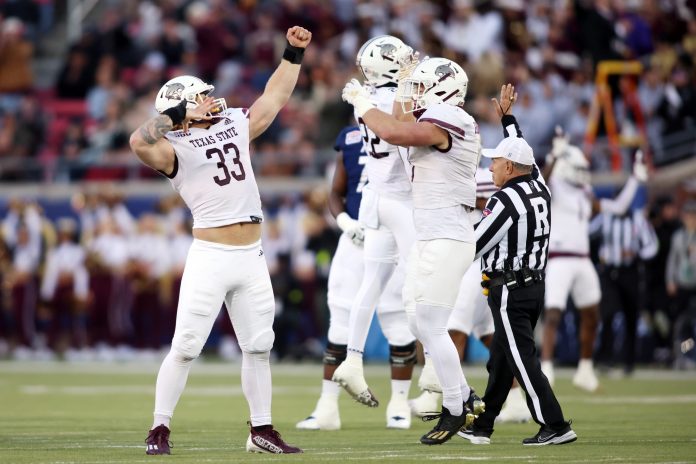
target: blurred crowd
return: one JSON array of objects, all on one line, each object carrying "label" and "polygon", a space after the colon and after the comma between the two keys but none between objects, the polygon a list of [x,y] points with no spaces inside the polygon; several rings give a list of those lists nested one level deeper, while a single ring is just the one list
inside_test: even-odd
[{"label": "blurred crowd", "polygon": [[[151,209],[144,209],[137,218],[114,189],[102,189],[74,195],[70,204],[62,207],[71,213],[51,220],[37,202],[12,199],[0,226],[2,237],[0,241],[0,357],[11,356],[17,359],[52,359],[58,356],[71,360],[110,360],[149,359],[159,356],[162,349],[168,349],[173,333],[180,285],[185,260],[191,241],[189,213],[177,195],[163,198]],[[305,194],[265,198],[264,249],[276,295],[275,354],[281,358],[313,358],[321,355],[327,323],[326,290],[328,271],[338,235],[327,219],[325,209],[326,193],[317,189]],[[235,358],[239,353],[229,319],[223,310],[207,349],[227,358]]]},{"label": "blurred crowd", "polygon": [[[516,111],[526,137],[540,158],[546,153],[556,125],[561,124],[576,145],[582,142],[588,122],[596,64],[603,59],[639,60],[645,68],[637,83],[637,97],[647,121],[645,129],[657,164],[693,154],[693,136],[696,117],[696,0],[214,0],[98,1],[97,12],[88,17],[78,40],[65,44],[63,64],[50,88],[36,87],[31,64],[47,40],[63,40],[51,34],[58,19],[51,0],[0,1],[0,180],[30,180],[123,179],[153,175],[146,170],[123,168],[135,162],[128,148],[128,134],[154,112],[155,93],[168,78],[182,73],[197,75],[216,86],[215,94],[227,98],[229,106],[248,106],[261,91],[281,57],[287,28],[299,24],[313,31],[313,42],[305,56],[300,79],[292,99],[270,129],[254,143],[256,168],[265,176],[315,176],[323,172],[334,137],[351,118],[351,108],[340,100],[341,88],[356,72],[354,64],[358,48],[368,38],[387,33],[399,36],[424,55],[449,57],[461,64],[470,77],[466,108],[479,120],[484,146],[493,146],[501,136],[489,100],[504,82],[514,82],[522,97]],[[635,136],[641,122],[617,98],[614,105],[622,136]],[[592,157],[595,170],[608,167],[606,147],[598,144]],[[611,81],[614,92],[631,86]]]},{"label": "blurred crowd", "polygon": [[[191,242],[189,213],[177,195],[138,207],[114,189],[103,187],[75,195],[69,203],[43,207],[37,202],[13,199],[0,225],[0,358],[31,359],[108,360],[153,359],[166,353],[174,329],[179,286],[188,248]],[[326,297],[328,272],[338,239],[338,231],[326,208],[326,191],[320,188],[299,195],[264,196],[263,246],[276,297],[276,310],[274,355],[281,359],[320,359],[328,323]],[[635,309],[639,319],[636,360],[643,364],[673,365],[680,368],[696,367],[696,185],[686,186],[676,196],[653,197],[645,209],[659,242],[658,254],[646,261],[636,257],[641,276],[634,286],[642,306]],[[228,317],[223,309],[205,351],[230,360],[240,356]],[[560,363],[574,364],[577,360],[575,311],[567,311],[561,330],[556,354]],[[626,333],[626,321],[617,316],[611,329],[619,346]]]}]

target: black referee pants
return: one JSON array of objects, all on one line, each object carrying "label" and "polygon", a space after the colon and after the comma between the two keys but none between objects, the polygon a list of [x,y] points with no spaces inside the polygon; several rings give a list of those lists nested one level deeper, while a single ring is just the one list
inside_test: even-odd
[{"label": "black referee pants", "polygon": [[534,340],[534,328],[544,307],[545,282],[538,282],[526,287],[521,287],[510,291],[503,285],[491,289],[488,298],[488,303],[493,315],[495,327],[487,368],[489,375],[486,391],[483,399],[486,404],[486,410],[475,422],[475,429],[492,433],[495,419],[498,415],[507,397],[514,377],[527,394],[527,403],[534,420],[541,425],[545,424],[551,428],[559,430],[565,426],[564,418],[559,404],[546,377],[542,372]]},{"label": "black referee pants", "polygon": [[623,312],[625,321],[625,339],[623,347],[623,358],[626,372],[632,372],[635,363],[637,328],[637,322],[642,298],[643,282],[639,267],[635,264],[630,266],[620,267],[614,267],[606,266],[599,271],[602,294],[602,299],[600,305],[600,311],[602,319],[602,327],[599,345],[596,356],[597,364],[612,365],[614,361],[614,342],[616,338],[613,328],[613,321],[615,316],[619,311]]}]

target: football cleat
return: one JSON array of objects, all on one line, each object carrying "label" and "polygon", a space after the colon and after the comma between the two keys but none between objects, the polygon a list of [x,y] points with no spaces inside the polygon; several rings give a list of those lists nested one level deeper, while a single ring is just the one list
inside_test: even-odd
[{"label": "football cleat", "polygon": [[411,411],[414,416],[421,417],[437,412],[440,408],[439,401],[442,394],[424,391],[419,396],[408,401]]},{"label": "football cleat", "polygon": [[527,438],[522,441],[523,445],[528,446],[540,446],[556,444],[559,445],[573,442],[577,440],[577,436],[570,426],[570,422],[567,422],[563,428],[557,431],[552,430],[545,425],[541,427],[538,433],[533,437]]},{"label": "football cleat", "polygon": [[249,422],[250,428],[250,433],[246,443],[246,451],[255,453],[288,454],[300,453],[304,452],[300,448],[292,446],[284,442],[279,433],[274,429],[271,424],[252,428]]},{"label": "football cleat", "polygon": [[342,427],[338,407],[337,398],[329,398],[322,396],[319,400],[315,409],[310,416],[296,424],[296,429],[307,430],[338,430]]},{"label": "football cleat", "polygon": [[332,380],[342,386],[356,401],[369,407],[376,407],[380,404],[369,388],[364,378],[362,362],[351,362],[351,358],[348,358],[342,362],[333,374]]},{"label": "football cleat", "polygon": [[476,418],[485,411],[485,403],[475,392],[473,388],[470,388],[470,393],[469,397],[465,403],[466,406],[471,414]]},{"label": "football cleat", "polygon": [[170,432],[169,428],[164,425],[159,425],[150,431],[145,441],[146,445],[146,455],[159,455],[170,454],[170,448],[172,444],[169,440]]},{"label": "football cleat", "polygon": [[514,387],[509,393],[506,401],[500,413],[495,420],[498,423],[525,423],[530,421],[532,417],[526,402],[523,391],[520,387]]},{"label": "football cleat", "polygon": [[474,429],[473,424],[459,430],[457,433],[459,436],[468,440],[473,444],[481,445],[486,444],[490,444],[490,433],[485,432]]},{"label": "football cleat", "polygon": [[387,423],[386,427],[392,429],[409,429],[411,424],[411,411],[406,397],[398,396],[393,396],[389,402],[387,407],[386,414]]},{"label": "football cleat", "polygon": [[474,419],[473,415],[465,408],[460,416],[453,416],[446,407],[442,407],[442,412],[438,414],[429,415],[422,417],[423,421],[426,421],[438,419],[438,422],[432,430],[421,437],[420,442],[426,445],[438,445],[446,442],[462,428],[472,423]]},{"label": "football cleat", "polygon": [[426,360],[420,375],[418,383],[419,388],[423,391],[438,393],[442,393],[442,389],[434,367],[432,363]]}]

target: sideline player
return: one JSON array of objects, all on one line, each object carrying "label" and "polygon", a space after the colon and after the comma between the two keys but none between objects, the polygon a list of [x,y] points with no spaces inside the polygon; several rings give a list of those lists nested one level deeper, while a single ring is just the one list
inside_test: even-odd
[{"label": "sideline player", "polygon": [[600,284],[597,272],[589,256],[589,226],[591,218],[600,212],[623,215],[631,205],[640,183],[647,181],[647,170],[642,161],[642,156],[637,156],[633,168],[633,173],[616,199],[598,199],[594,197],[590,183],[589,162],[579,147],[569,145],[566,138],[559,133],[554,139],[548,162],[543,172],[551,191],[551,211],[554,223],[551,230],[548,261],[542,348],[541,357],[542,370],[552,386],[554,384],[553,357],[556,343],[558,326],[570,295],[580,315],[579,337],[580,345],[580,359],[572,383],[577,387],[592,393],[600,386],[594,370],[592,358],[599,320]]},{"label": "sideline player", "polygon": [[[390,279],[395,280],[394,286],[403,287],[404,274],[392,276],[399,262],[405,262],[415,238],[412,210],[411,187],[404,160],[397,146],[376,135],[365,123],[360,112],[356,110],[355,116],[363,133],[363,142],[368,155],[366,169],[369,182],[364,188],[359,214],[359,221],[365,230],[364,253],[364,271],[360,287],[355,295],[350,312],[346,358],[334,372],[333,380],[341,385],[356,401],[371,407],[378,407],[378,400],[370,390],[364,377],[362,358],[369,327],[379,298],[383,293]],[[390,36],[379,36],[367,41],[358,52],[356,64],[363,74],[366,87],[366,97],[371,104],[388,113],[392,112],[400,67],[399,60],[401,56],[413,54],[413,50],[397,38]],[[415,336],[408,344],[390,347],[390,351],[411,363],[415,363]],[[408,392],[410,385],[410,374],[407,385],[403,383],[403,389]],[[404,413],[409,414],[407,399]]]},{"label": "sideline player", "polygon": [[[350,308],[363,276],[363,252],[364,230],[357,220],[363,188],[368,180],[364,167],[367,156],[363,146],[362,134],[358,126],[351,126],[344,129],[338,136],[334,147],[339,153],[336,160],[336,168],[329,197],[329,207],[343,233],[333,258],[328,281],[328,301],[330,316],[327,347],[323,359],[324,370],[321,395],[313,412],[304,420],[297,424],[297,429],[316,430],[338,430],[341,426],[338,404],[340,386],[331,380],[336,367],[346,359]],[[407,398],[415,357],[415,338],[411,335],[401,299],[404,268],[400,264],[380,298],[377,313],[382,330],[389,342],[392,385],[392,397],[387,408],[387,428],[409,429],[411,420]]]},{"label": "sideline player", "polygon": [[250,408],[250,433],[245,447],[248,452],[298,453],[303,451],[284,442],[271,423],[271,373],[269,360],[274,338],[272,327],[275,310],[273,289],[261,246],[261,223],[263,219],[260,197],[250,160],[249,143],[267,129],[283,106],[287,103],[296,84],[304,51],[313,35],[304,28],[296,26],[287,30],[287,45],[281,62],[270,78],[263,93],[250,108],[227,108],[224,99],[213,99],[210,95],[214,87],[193,76],[180,76],[169,81],[159,91],[155,104],[160,115],[145,122],[131,135],[130,143],[133,150],[144,163],[167,176],[192,212],[194,241],[188,255],[182,280],[175,332],[171,349],[161,365],[156,384],[154,422],[146,441],[146,454],[170,454],[169,425],[176,405],[185,386],[192,363],[200,354],[224,301],[242,352],[241,386]]},{"label": "sideline player", "polygon": [[409,317],[409,325],[431,356],[443,393],[443,404],[440,414],[429,416],[424,419],[439,419],[434,428],[420,438],[421,443],[429,445],[442,444],[448,440],[477,413],[483,411],[483,404],[477,399],[466,381],[454,344],[447,331],[447,325],[463,275],[473,260],[476,246],[473,225],[469,214],[475,207],[475,175],[481,149],[478,128],[473,118],[462,108],[468,84],[466,73],[459,65],[445,58],[429,58],[420,62],[399,86],[408,99],[402,103],[403,115],[393,116],[390,112],[380,111],[369,98],[369,91],[354,79],[344,87],[343,98],[355,107],[355,112],[379,138],[396,145],[409,147],[408,159],[411,165],[416,242],[409,257],[404,292],[404,299]]}]

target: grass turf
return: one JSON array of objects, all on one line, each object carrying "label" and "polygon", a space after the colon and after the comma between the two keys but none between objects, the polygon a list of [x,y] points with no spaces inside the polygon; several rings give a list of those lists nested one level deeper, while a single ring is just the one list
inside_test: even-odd
[{"label": "grass turf", "polygon": [[[476,446],[456,436],[443,446],[426,447],[417,441],[433,424],[414,419],[410,431],[385,430],[385,410],[390,391],[387,366],[367,366],[367,380],[383,403],[374,410],[354,403],[346,394],[341,394],[340,407],[343,429],[335,432],[297,431],[293,425],[312,411],[319,394],[321,367],[317,365],[274,365],[274,424],[288,442],[303,447],[305,454],[288,456],[254,455],[245,452],[248,410],[239,384],[239,365],[199,362],[194,367],[172,423],[172,456],[145,456],[143,441],[150,426],[157,364],[88,364],[0,362],[0,464],[137,463],[160,461],[187,463],[296,462],[300,463],[383,462],[408,463],[469,461],[562,463],[585,462],[652,463],[696,462],[696,372],[637,371],[633,378],[601,378],[602,390],[593,396],[574,389],[570,383],[571,371],[558,371],[556,391],[567,418],[572,418],[579,441],[565,446],[523,447],[520,440],[537,432],[536,424],[502,425],[497,428],[490,446]],[[467,369],[468,381],[482,394],[487,376],[481,366]],[[412,386],[412,396],[418,393]]]}]

